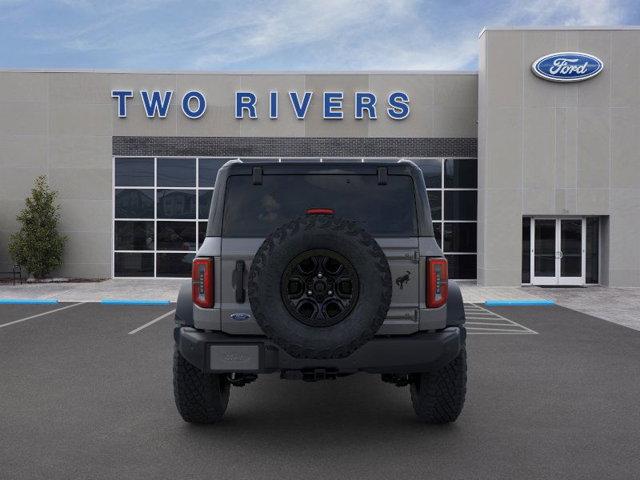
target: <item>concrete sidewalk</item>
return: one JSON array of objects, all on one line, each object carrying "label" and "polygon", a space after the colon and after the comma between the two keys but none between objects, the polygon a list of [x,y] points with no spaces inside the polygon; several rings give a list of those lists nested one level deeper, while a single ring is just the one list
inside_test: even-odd
[{"label": "concrete sidewalk", "polygon": [[481,287],[472,282],[459,282],[465,302],[474,303],[482,303],[488,300],[553,300],[559,305],[590,315],[640,331],[640,288],[628,288],[595,286],[568,288],[545,288],[533,286],[517,287]]},{"label": "concrete sidewalk", "polygon": [[61,302],[98,302],[104,299],[149,300],[168,300],[175,303],[181,285],[190,279],[179,278],[181,279],[112,279],[94,282],[25,284],[20,285],[0,284],[0,299],[12,298],[19,299],[56,299]]},{"label": "concrete sidewalk", "polygon": [[[559,305],[635,329],[640,331],[640,288],[615,288],[596,286],[580,288],[545,288],[529,286],[525,287],[481,287],[472,282],[459,282],[465,303],[483,303],[487,300],[553,300]],[[98,302],[105,299],[140,300],[161,300],[175,302],[181,285],[190,279],[111,279],[98,282],[30,284],[16,285],[0,284],[0,299],[56,299],[61,302]]]},{"label": "concrete sidewalk", "polygon": [[[69,282],[13,285],[9,284],[0,284],[0,298],[33,299],[56,299],[62,302],[94,302],[107,298],[130,299],[146,299],[175,301],[181,284],[190,280],[188,279],[126,279],[121,278],[92,282]],[[462,290],[465,303],[482,303],[488,299],[510,300],[527,299],[531,300],[548,298],[537,290],[529,287],[479,287],[473,282],[458,282]]]}]

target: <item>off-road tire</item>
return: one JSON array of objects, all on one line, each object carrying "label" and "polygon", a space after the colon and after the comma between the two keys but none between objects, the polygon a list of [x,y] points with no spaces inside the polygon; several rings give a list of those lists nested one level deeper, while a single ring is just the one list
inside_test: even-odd
[{"label": "off-road tire", "polygon": [[174,352],[173,363],[173,374],[174,396],[177,408],[184,421],[191,423],[208,424],[219,422],[223,417],[227,408],[230,390],[230,384],[224,375],[204,373],[185,360],[176,348]]},{"label": "off-road tire", "polygon": [[[392,288],[390,268],[384,253],[373,237],[352,220],[336,218],[332,215],[309,215],[292,220],[278,228],[266,238],[253,259],[248,279],[248,296],[254,317],[266,335],[291,355],[298,358],[310,358],[321,359],[346,357],[368,341],[372,339],[385,320],[391,300]],[[287,266],[298,254],[316,249],[324,249],[334,251],[348,260],[356,271],[359,279],[359,294],[354,309],[337,324],[326,326],[310,326],[299,321],[287,310],[281,295],[281,279]]]},{"label": "off-road tire", "polygon": [[464,342],[458,356],[446,366],[437,371],[415,374],[411,375],[410,391],[412,404],[416,414],[421,421],[430,424],[443,424],[453,422],[457,419],[463,408],[466,392],[467,369],[466,354],[466,347]]}]

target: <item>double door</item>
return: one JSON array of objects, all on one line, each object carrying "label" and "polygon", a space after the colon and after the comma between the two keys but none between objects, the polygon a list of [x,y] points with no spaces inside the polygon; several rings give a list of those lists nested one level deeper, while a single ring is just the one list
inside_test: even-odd
[{"label": "double door", "polygon": [[585,285],[586,222],[585,218],[533,218],[531,228],[531,283],[535,285]]}]

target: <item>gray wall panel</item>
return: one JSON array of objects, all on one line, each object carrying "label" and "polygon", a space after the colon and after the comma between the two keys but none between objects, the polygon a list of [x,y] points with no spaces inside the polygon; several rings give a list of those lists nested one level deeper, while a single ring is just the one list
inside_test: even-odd
[{"label": "gray wall panel", "polygon": [[[311,74],[251,74],[108,73],[92,72],[6,72],[0,72],[0,217],[0,269],[5,270],[12,265],[6,247],[9,234],[16,230],[15,214],[21,209],[36,176],[46,174],[54,188],[59,189],[62,209],[61,231],[71,237],[62,269],[54,275],[74,277],[109,277],[111,273],[112,191],[112,155],[220,155],[379,156],[476,156],[477,75],[471,74]],[[148,119],[142,109],[140,89],[175,91],[167,118]],[[354,120],[353,115],[353,94],[356,89],[376,92],[379,100],[378,121]],[[321,98],[323,90],[338,89],[345,92],[344,120],[336,122],[322,121]],[[258,104],[259,120],[234,119],[234,91],[245,88],[259,95]],[[403,122],[386,118],[386,95],[392,90],[405,90],[411,97],[411,115]],[[199,121],[185,118],[180,110],[182,95],[189,89],[201,90],[207,97],[207,111]],[[305,121],[295,120],[287,92],[292,89],[301,92],[314,89],[314,100]],[[134,96],[127,101],[127,119],[117,118],[116,100],[111,98],[111,89],[134,90]],[[273,89],[280,91],[279,120],[268,120],[266,111],[267,93]],[[434,124],[436,88],[438,92],[438,123]]]},{"label": "gray wall panel", "polygon": [[[573,30],[486,30],[480,38],[479,107],[479,240],[479,282],[488,285],[516,285],[521,282],[506,266],[520,264],[521,247],[520,228],[522,215],[602,215],[601,283],[619,286],[640,286],[640,254],[634,232],[640,230],[640,221],[637,191],[640,187],[640,84],[640,30],[591,29]],[[530,72],[531,63],[539,57],[556,51],[580,51],[597,55],[605,64],[604,70],[596,78],[572,84],[558,84],[539,79]],[[495,200],[502,190],[510,186],[515,189],[504,204],[497,205]],[[496,207],[502,213],[495,217]]]}]

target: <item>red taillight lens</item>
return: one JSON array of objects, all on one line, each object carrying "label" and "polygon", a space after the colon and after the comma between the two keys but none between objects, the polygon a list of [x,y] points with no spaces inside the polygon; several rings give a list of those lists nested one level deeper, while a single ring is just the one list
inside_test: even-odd
[{"label": "red taillight lens", "polygon": [[447,302],[448,292],[448,264],[446,259],[442,258],[429,258],[427,261],[427,308],[439,308]]},{"label": "red taillight lens", "polygon": [[333,209],[327,208],[310,208],[306,210],[306,214],[313,215],[332,215],[335,213]]},{"label": "red taillight lens", "polygon": [[195,304],[203,308],[212,308],[214,304],[213,291],[214,286],[213,281],[213,258],[194,258],[192,265],[192,299]]}]

